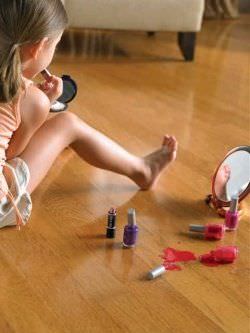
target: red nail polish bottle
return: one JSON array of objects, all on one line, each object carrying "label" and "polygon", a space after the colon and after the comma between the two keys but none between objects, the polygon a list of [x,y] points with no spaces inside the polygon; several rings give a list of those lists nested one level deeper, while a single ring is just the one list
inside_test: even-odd
[{"label": "red nail polish bottle", "polygon": [[223,224],[206,224],[205,226],[199,225],[190,225],[189,227],[189,231],[204,233],[204,238],[208,240],[219,240],[223,238],[225,233],[225,225]]},{"label": "red nail polish bottle", "polygon": [[238,226],[238,213],[237,209],[238,205],[238,197],[236,196],[234,197],[232,197],[231,204],[230,203],[230,208],[226,213],[225,220],[226,230],[231,231],[236,230]]},{"label": "red nail polish bottle", "polygon": [[214,259],[216,262],[225,263],[231,263],[237,258],[238,254],[238,247],[236,246],[222,246],[224,247],[220,247],[213,251],[210,252],[213,254]]},{"label": "red nail polish bottle", "polygon": [[214,250],[210,251],[210,252],[200,256],[199,260],[204,264],[210,266],[216,266],[220,264],[226,264],[234,262],[234,261],[237,257],[239,252],[237,246],[222,246],[224,247],[219,247]]}]

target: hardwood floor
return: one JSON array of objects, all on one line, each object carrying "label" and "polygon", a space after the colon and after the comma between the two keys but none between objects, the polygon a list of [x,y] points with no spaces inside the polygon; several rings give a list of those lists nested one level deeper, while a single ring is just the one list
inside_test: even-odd
[{"label": "hardwood floor", "polygon": [[[210,191],[212,173],[229,149],[237,146],[249,144],[250,127],[250,16],[244,16],[238,21],[206,21],[197,41],[196,59],[194,63],[184,63],[177,46],[175,33],[160,33],[150,39],[142,32],[71,32],[66,35],[50,70],[57,75],[69,74],[78,82],[79,92],[77,97],[70,105],[70,110],[135,154],[145,155],[160,145],[162,136],[166,133],[174,134],[179,142],[178,159],[161,178],[155,191],[141,192],[126,178],[90,166],[83,162],[71,151],[67,150],[59,157],[46,178],[32,196],[34,207],[30,223],[19,232],[14,228],[1,229],[0,234],[0,311],[0,333],[82,332],[87,333],[107,332],[160,333],[249,333],[249,231],[249,197],[245,202],[245,213],[236,232],[227,233],[222,241],[210,242],[188,236],[188,225],[192,223],[224,222],[204,204],[204,198]],[[172,271],[157,279],[150,281],[145,280],[146,273],[162,262],[159,256],[167,246],[192,251],[199,255],[207,252],[220,245],[238,245],[241,253],[235,263],[217,267],[206,267],[197,262],[186,264],[181,272]],[[121,243],[127,210],[132,207],[136,209],[139,229],[138,246],[131,250],[122,250]],[[112,240],[105,239],[106,213],[111,206],[118,207],[118,226],[116,239]]]}]

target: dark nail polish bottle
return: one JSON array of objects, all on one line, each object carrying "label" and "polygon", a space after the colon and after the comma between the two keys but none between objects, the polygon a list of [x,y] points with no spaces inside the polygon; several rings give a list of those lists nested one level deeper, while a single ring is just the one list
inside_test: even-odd
[{"label": "dark nail polish bottle", "polygon": [[123,243],[124,247],[134,247],[136,243],[138,232],[138,227],[136,224],[136,214],[135,209],[131,208],[128,211],[128,223],[125,227],[124,230]]}]

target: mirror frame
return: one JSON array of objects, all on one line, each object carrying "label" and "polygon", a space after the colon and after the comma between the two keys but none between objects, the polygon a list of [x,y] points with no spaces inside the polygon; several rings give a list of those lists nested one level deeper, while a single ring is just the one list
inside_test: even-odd
[{"label": "mirror frame", "polygon": [[[245,151],[249,153],[250,155],[250,146],[241,146],[237,147],[228,152],[224,159],[222,161],[217,168],[212,178],[212,197],[211,199],[213,204],[215,208],[219,208],[228,207],[230,206],[230,201],[224,201],[217,198],[215,191],[215,186],[214,186],[216,178],[218,171],[223,163],[227,158],[229,156],[238,151]],[[247,187],[246,188],[241,194],[239,197],[239,202],[241,201],[249,194],[250,190],[250,182],[249,182]]]}]

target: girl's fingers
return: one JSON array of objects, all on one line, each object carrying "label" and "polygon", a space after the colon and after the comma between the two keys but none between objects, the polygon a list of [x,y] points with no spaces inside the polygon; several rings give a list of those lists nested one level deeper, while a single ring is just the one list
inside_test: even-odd
[{"label": "girl's fingers", "polygon": [[52,76],[47,80],[38,85],[39,88],[47,95],[51,102],[53,102],[59,98],[62,95],[63,91],[63,83],[62,79],[55,76]]},{"label": "girl's fingers", "polygon": [[53,88],[53,84],[46,81],[45,82],[38,84],[38,87],[42,90],[48,90]]},{"label": "girl's fingers", "polygon": [[62,95],[63,91],[63,86],[62,79],[58,78],[53,78],[53,80],[51,82],[53,86],[49,91],[47,94],[49,97],[51,101],[55,101],[57,99]]},{"label": "girl's fingers", "polygon": [[50,82],[53,86],[54,87],[50,89],[53,89],[56,94],[60,94],[61,96],[63,89],[63,83],[62,79],[54,76],[52,76],[52,80],[51,78]]}]

